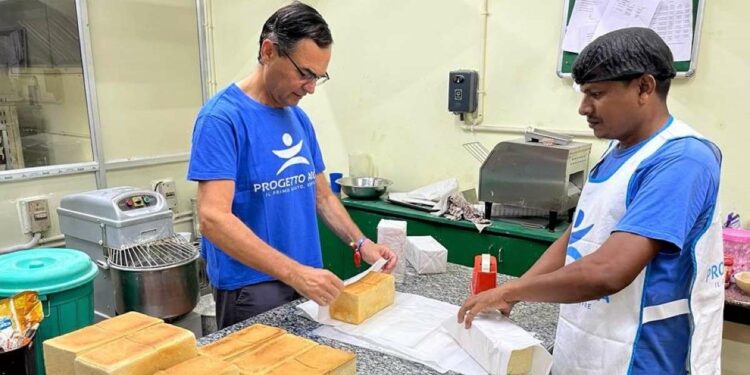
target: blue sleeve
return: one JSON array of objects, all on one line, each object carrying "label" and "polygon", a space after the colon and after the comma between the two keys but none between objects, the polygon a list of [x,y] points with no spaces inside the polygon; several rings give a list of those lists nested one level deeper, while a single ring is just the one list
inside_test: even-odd
[{"label": "blue sleeve", "polygon": [[682,250],[696,224],[705,221],[715,205],[718,188],[720,170],[718,157],[711,148],[698,139],[690,138],[670,142],[651,157],[643,161],[635,173],[628,188],[627,209],[625,214],[617,225],[615,231],[629,232],[645,237],[670,243],[676,249]]},{"label": "blue sleeve", "polygon": [[325,169],[325,165],[323,160],[322,153],[319,146],[314,128],[311,121],[305,113],[298,107],[296,107],[296,112],[298,116],[304,125],[306,133],[309,143],[310,151],[312,156],[312,160],[315,170],[316,174],[322,173]]},{"label": "blue sleeve", "polygon": [[238,161],[238,152],[235,129],[229,122],[211,115],[202,115],[196,121],[193,134],[192,145],[187,178],[192,181],[213,180],[236,180]]}]

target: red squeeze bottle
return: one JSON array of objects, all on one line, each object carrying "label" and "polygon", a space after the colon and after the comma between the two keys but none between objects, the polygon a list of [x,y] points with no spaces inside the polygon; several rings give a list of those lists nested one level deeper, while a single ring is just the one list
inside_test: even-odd
[{"label": "red squeeze bottle", "polygon": [[497,264],[496,257],[489,254],[483,254],[481,255],[476,255],[474,261],[474,265],[472,277],[471,288],[472,294],[477,294],[486,290],[492,289],[496,287],[497,273]]},{"label": "red squeeze bottle", "polygon": [[725,284],[725,288],[728,288],[731,278],[733,271],[733,256],[728,254],[724,256]]}]

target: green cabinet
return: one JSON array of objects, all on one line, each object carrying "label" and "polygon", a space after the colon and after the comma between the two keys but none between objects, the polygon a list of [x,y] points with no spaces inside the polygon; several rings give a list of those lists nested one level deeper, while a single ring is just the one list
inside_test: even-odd
[{"label": "green cabinet", "polygon": [[[562,223],[553,231],[540,228],[529,228],[519,224],[500,221],[495,221],[480,234],[473,224],[467,221],[453,221],[424,212],[380,201],[361,201],[343,198],[343,203],[352,218],[367,237],[377,240],[377,225],[381,219],[403,220],[407,221],[407,232],[409,236],[431,235],[448,250],[448,262],[471,266],[475,255],[489,253],[498,257],[498,272],[513,276],[520,276],[537,260],[550,244],[558,238],[567,227],[568,223]],[[320,221],[319,227],[321,238],[324,266],[342,278],[348,278],[368,266],[364,264],[358,269],[354,266],[351,249],[337,237]]]}]

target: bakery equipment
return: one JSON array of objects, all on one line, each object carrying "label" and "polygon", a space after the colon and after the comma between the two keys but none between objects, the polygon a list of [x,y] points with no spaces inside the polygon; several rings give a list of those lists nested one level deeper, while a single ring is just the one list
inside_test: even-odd
[{"label": "bakery equipment", "polygon": [[[118,187],[74,194],[63,197],[57,210],[59,217],[61,232],[65,235],[66,247],[85,251],[99,267],[101,271],[94,282],[95,312],[98,320],[131,311],[137,311],[170,321],[177,321],[190,313],[198,302],[199,290],[197,262],[199,255],[198,249],[182,237],[173,232],[172,214],[164,198],[157,193],[132,187]],[[200,316],[196,322],[200,328]]]},{"label": "bakery equipment", "polygon": [[174,235],[165,238],[121,250],[108,249],[108,264],[115,293],[115,310],[119,314],[129,311],[138,311],[153,316],[169,319],[181,316],[193,310],[197,302],[199,287],[195,247],[180,236]]},{"label": "bakery equipment", "polygon": [[526,130],[524,138],[500,142],[493,149],[480,168],[479,199],[485,202],[485,217],[490,218],[493,203],[522,208],[549,211],[549,229],[554,228],[557,222],[558,214],[566,211],[571,214],[577,203],[588,174],[588,164],[591,144],[572,141],[569,136],[533,129]]}]

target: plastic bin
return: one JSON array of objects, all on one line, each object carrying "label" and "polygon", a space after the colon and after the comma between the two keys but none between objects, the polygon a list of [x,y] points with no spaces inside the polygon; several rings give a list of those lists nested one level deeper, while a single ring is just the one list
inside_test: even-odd
[{"label": "plastic bin", "polygon": [[37,375],[45,375],[42,343],[47,339],[67,333],[92,324],[94,320],[93,291],[93,281],[98,271],[96,266],[87,254],[77,250],[54,248],[39,248],[16,252],[0,256],[0,298],[8,297],[25,290],[32,290],[37,292],[42,303],[45,315],[30,349],[34,352],[35,366]]},{"label": "plastic bin", "polygon": [[723,233],[724,255],[730,255],[733,259],[733,263],[731,276],[742,271],[750,271],[750,231],[742,229],[724,228]]}]

